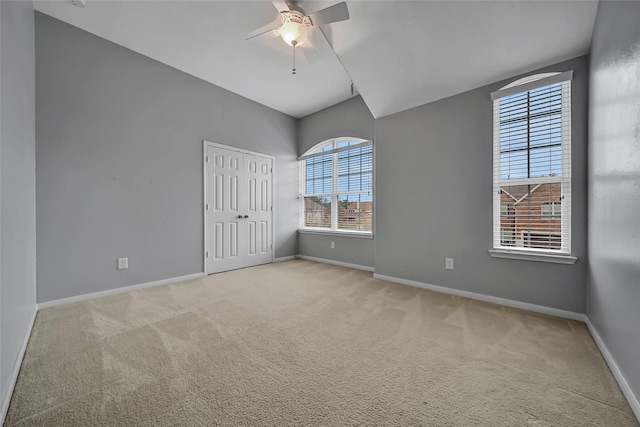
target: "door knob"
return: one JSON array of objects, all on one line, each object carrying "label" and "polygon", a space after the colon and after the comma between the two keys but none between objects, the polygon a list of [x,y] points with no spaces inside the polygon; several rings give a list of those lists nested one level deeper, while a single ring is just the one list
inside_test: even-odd
[{"label": "door knob", "polygon": [[244,215],[245,220],[246,218],[250,218],[249,217],[248,215]]},{"label": "door knob", "polygon": [[242,219],[244,217],[242,215],[238,215],[237,217],[238,219]]}]

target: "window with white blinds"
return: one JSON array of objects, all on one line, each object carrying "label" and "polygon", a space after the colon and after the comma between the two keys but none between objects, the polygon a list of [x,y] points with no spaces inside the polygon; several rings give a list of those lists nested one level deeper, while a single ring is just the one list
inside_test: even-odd
[{"label": "window with white blinds", "polygon": [[326,141],[317,145],[300,157],[301,207],[300,227],[306,229],[332,231],[344,231],[371,234],[373,230],[373,142],[355,138],[340,138]]},{"label": "window with white blinds", "polygon": [[539,75],[519,80],[492,94],[494,111],[493,178],[493,249],[566,254],[571,253],[571,87],[572,71],[568,72]]}]

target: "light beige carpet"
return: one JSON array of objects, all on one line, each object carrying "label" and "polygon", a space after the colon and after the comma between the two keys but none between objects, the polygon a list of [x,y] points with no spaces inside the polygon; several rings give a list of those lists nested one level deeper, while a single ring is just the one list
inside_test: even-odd
[{"label": "light beige carpet", "polygon": [[634,426],[638,424],[584,324],[372,279],[371,273],[307,261],[297,260],[209,276],[203,279],[147,289],[44,310],[38,314],[9,411],[6,425],[89,426],[184,425],[409,425],[448,426]]}]

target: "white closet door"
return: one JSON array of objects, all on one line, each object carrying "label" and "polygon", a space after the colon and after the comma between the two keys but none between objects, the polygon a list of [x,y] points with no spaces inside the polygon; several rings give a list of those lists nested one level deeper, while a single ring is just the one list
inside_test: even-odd
[{"label": "white closet door", "polygon": [[240,218],[243,208],[241,204],[245,199],[239,195],[242,190],[243,178],[243,154],[241,153],[208,145],[207,150],[207,211],[207,240],[208,244],[206,262],[206,269],[207,273],[229,270],[242,267],[243,260],[241,254],[246,251],[246,238],[241,237],[244,218]]},{"label": "white closet door", "polygon": [[245,179],[247,183],[248,190],[246,194],[247,200],[247,237],[249,265],[255,265],[267,263],[272,261],[272,185],[272,159],[245,153]]},{"label": "white closet door", "polygon": [[272,262],[272,162],[271,158],[220,147],[216,145],[206,145],[206,187],[205,202],[206,240],[205,271],[208,274]]}]

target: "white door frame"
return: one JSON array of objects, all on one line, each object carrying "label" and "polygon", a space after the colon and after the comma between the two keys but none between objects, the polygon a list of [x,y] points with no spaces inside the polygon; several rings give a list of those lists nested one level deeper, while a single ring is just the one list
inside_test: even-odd
[{"label": "white door frame", "polygon": [[203,262],[203,270],[206,277],[207,273],[207,254],[209,250],[208,245],[207,208],[207,147],[214,147],[246,154],[254,155],[270,159],[272,163],[271,196],[272,198],[271,204],[272,208],[271,213],[271,228],[272,256],[271,262],[274,262],[275,256],[276,241],[274,232],[275,226],[274,222],[275,214],[275,192],[274,194],[275,182],[274,176],[275,168],[275,157],[271,155],[217,143],[205,140],[203,140],[203,203],[202,207],[203,211],[204,233]]}]

